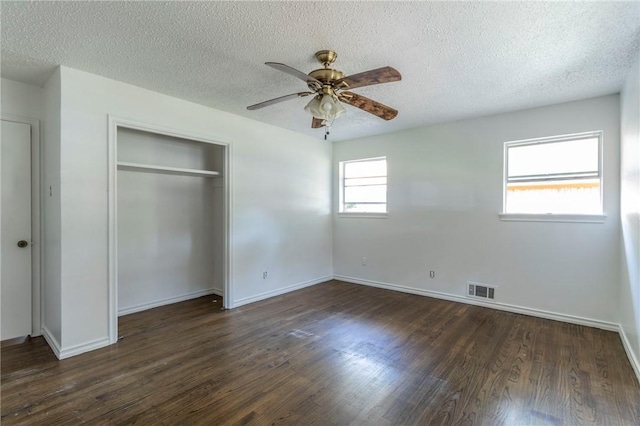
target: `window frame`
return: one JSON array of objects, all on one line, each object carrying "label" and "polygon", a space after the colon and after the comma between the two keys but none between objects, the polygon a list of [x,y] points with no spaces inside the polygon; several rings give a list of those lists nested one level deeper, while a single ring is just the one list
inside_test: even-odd
[{"label": "window frame", "polygon": [[[388,218],[388,164],[386,156],[377,156],[379,157],[361,158],[350,160],[338,161],[338,170],[339,168],[338,177],[338,205],[337,214],[339,217],[360,218]],[[377,161],[384,160],[387,162],[387,172],[385,176],[386,180],[385,189],[385,212],[352,212],[344,210],[345,177],[344,176],[345,164],[351,163]],[[379,176],[371,176],[375,178]]]},{"label": "window frame", "polygon": [[[603,223],[607,217],[604,211],[603,136],[603,130],[593,131],[523,140],[509,141],[504,143],[503,154],[502,212],[499,215],[501,220],[510,221],[533,221],[556,222],[570,222]],[[597,176],[592,178],[599,178],[599,184],[600,200],[598,213],[506,213],[507,201],[507,187],[510,182],[508,174],[509,168],[509,148],[513,147],[557,143],[594,138],[598,139],[598,165]]]}]

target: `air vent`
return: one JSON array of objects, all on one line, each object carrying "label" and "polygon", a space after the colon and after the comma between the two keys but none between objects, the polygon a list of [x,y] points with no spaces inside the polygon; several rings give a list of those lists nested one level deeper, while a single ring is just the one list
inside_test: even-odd
[{"label": "air vent", "polygon": [[468,286],[467,296],[481,299],[494,300],[495,298],[495,287],[477,283],[471,282],[467,282]]}]

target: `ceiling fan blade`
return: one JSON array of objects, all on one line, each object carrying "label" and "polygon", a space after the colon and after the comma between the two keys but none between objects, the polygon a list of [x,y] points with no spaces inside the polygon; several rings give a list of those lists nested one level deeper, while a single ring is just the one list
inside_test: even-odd
[{"label": "ceiling fan blade", "polygon": [[340,101],[361,109],[385,120],[390,120],[396,117],[398,113],[398,111],[394,109],[368,98],[351,92],[341,92],[338,96]]},{"label": "ceiling fan blade", "polygon": [[313,117],[311,127],[314,128],[320,128],[324,126],[323,121],[324,123],[324,120]]},{"label": "ceiling fan blade", "polygon": [[272,62],[267,62],[264,64],[273,68],[298,78],[304,81],[308,84],[318,85],[318,87],[322,87],[322,83],[318,80],[298,70],[284,64]]},{"label": "ceiling fan blade", "polygon": [[397,81],[401,80],[401,75],[397,70],[391,67],[383,67],[380,68],[360,73],[345,77],[334,82],[334,87],[340,87],[340,83],[345,83],[347,86],[343,88],[351,89],[366,86]]},{"label": "ceiling fan blade", "polygon": [[248,110],[254,110],[262,108],[271,105],[287,100],[299,97],[304,97],[315,93],[311,92],[300,92],[296,93],[279,97],[253,105],[247,107]]}]

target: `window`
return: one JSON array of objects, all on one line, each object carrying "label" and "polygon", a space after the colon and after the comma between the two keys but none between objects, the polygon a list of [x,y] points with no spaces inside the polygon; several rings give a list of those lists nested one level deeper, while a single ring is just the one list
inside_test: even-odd
[{"label": "window", "polygon": [[591,132],[581,134],[505,143],[505,154],[504,213],[529,214],[602,215],[602,187],[601,154],[602,132]]},{"label": "window", "polygon": [[386,213],[387,189],[387,166],[386,157],[340,162],[340,213]]}]

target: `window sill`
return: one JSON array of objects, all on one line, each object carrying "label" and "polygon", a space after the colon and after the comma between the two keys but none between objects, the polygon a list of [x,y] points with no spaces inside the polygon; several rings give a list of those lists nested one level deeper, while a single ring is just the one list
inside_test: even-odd
[{"label": "window sill", "polygon": [[502,213],[498,215],[502,221],[517,221],[540,222],[559,222],[582,223],[604,223],[607,215],[601,214],[528,214]]},{"label": "window sill", "polygon": [[388,217],[388,213],[366,213],[362,212],[358,213],[353,213],[341,212],[336,214],[338,215],[336,216],[343,218],[366,218],[385,219]]}]

